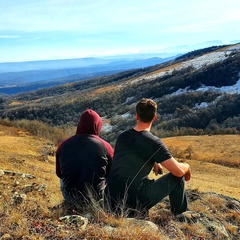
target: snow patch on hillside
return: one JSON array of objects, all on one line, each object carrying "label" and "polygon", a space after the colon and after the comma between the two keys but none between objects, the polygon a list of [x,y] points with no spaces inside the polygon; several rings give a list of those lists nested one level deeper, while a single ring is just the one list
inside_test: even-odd
[{"label": "snow patch on hillside", "polygon": [[174,70],[180,70],[191,66],[195,68],[195,69],[199,69],[205,66],[213,64],[224,60],[231,56],[231,53],[235,51],[239,51],[240,49],[240,44],[237,44],[232,46],[226,47],[227,48],[221,50],[221,49],[214,52],[207,53],[203,55],[190,60],[185,61],[175,65],[173,68],[168,68],[164,70],[159,72],[155,72],[151,74],[147,74],[139,77],[131,81],[131,83],[137,83],[141,81],[149,81],[154,80],[157,78],[162,77],[167,74],[171,74]]},{"label": "snow patch on hillside", "polygon": [[178,70],[190,67],[190,66],[196,68],[194,69],[199,69],[207,65],[213,64],[224,60],[228,57],[228,51],[224,51],[220,52],[217,52],[209,53],[199,57],[193,58],[195,59],[190,60],[177,64],[174,68],[163,71],[156,73],[146,75],[139,77],[134,80],[131,81],[131,83],[137,83],[144,80],[144,81],[148,80],[154,80],[157,78],[162,77],[167,74],[171,74],[173,71],[174,70]]},{"label": "snow patch on hillside", "polygon": [[210,105],[206,102],[203,102],[199,104],[197,103],[195,104],[195,108],[200,109],[201,108],[205,108],[209,106]]},{"label": "snow patch on hillside", "polygon": [[234,94],[240,94],[240,78],[236,83],[236,84],[228,86],[224,86],[219,88],[214,86],[207,86],[203,85],[197,89],[195,90],[190,89],[190,87],[189,86],[183,89],[179,89],[175,92],[171,94],[165,95],[168,97],[174,96],[190,92],[200,92],[211,91],[227,93]]},{"label": "snow patch on hillside", "polygon": [[194,67],[195,69],[199,69],[207,65],[212,64],[225,60],[227,57],[227,53],[225,52],[214,52],[212,53],[206,54],[202,56],[196,58],[189,61],[184,62],[181,64],[181,68],[186,68],[190,66]]},{"label": "snow patch on hillside", "polygon": [[113,130],[113,126],[111,124],[107,123],[103,124],[101,131],[102,130],[104,132],[111,132]]},{"label": "snow patch on hillside", "polygon": [[[113,117],[113,120],[117,120],[126,119],[132,118],[132,116],[130,112],[127,112],[121,115],[117,115]],[[110,131],[114,130],[115,127],[109,123],[104,123],[102,127],[102,131],[105,132],[112,132]]]},{"label": "snow patch on hillside", "polygon": [[130,117],[131,116],[130,112],[126,112],[125,114],[120,115],[116,115],[115,118],[118,119],[126,119]]},{"label": "snow patch on hillside", "polygon": [[191,60],[184,62],[178,66],[178,70],[180,68],[185,68],[191,66],[197,69],[204,67],[204,66],[213,64],[224,60],[231,56],[231,53],[235,51],[239,51],[240,49],[240,44],[236,44],[238,45],[235,45],[227,47],[223,50],[221,50],[221,49],[214,52],[208,53],[201,56],[195,58]]},{"label": "snow patch on hillside", "polygon": [[226,93],[235,94],[240,94],[240,78],[236,83],[236,84],[229,86],[224,86],[219,88],[212,86],[204,86],[204,85],[197,89],[196,91],[217,91]]}]

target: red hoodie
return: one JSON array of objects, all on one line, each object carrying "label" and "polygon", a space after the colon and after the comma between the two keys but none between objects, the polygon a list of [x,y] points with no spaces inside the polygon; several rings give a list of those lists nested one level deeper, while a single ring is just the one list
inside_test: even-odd
[{"label": "red hoodie", "polygon": [[90,109],[83,112],[78,123],[76,134],[61,143],[56,152],[56,175],[63,180],[65,189],[69,194],[79,192],[84,193],[84,191],[86,184],[91,186],[98,192],[102,191],[106,185],[106,176],[110,169],[113,156],[113,149],[110,144],[99,137],[102,126],[102,118],[94,111]]}]

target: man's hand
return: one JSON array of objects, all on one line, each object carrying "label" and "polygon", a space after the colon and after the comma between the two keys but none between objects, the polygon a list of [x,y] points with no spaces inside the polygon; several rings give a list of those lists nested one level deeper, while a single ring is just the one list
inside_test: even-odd
[{"label": "man's hand", "polygon": [[163,174],[163,169],[160,163],[156,163],[156,161],[153,167],[153,171],[157,177],[158,174]]},{"label": "man's hand", "polygon": [[185,181],[189,181],[191,177],[191,170],[189,165],[188,164],[189,167],[188,172],[184,175]]}]

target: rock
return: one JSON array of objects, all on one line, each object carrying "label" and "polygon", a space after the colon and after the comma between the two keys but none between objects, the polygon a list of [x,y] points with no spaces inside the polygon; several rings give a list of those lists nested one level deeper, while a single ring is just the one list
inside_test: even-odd
[{"label": "rock", "polygon": [[103,227],[104,231],[109,235],[114,235],[116,231],[117,232],[120,231],[121,233],[121,229],[131,228],[133,229],[137,229],[143,233],[147,234],[150,233],[157,233],[157,235],[160,231],[157,225],[150,221],[137,219],[135,218],[124,218],[119,226],[116,227],[107,225]]},{"label": "rock", "polygon": [[7,234],[7,233],[3,235],[0,239],[3,240],[8,240],[12,239],[10,235],[11,234]]},{"label": "rock", "polygon": [[124,219],[124,220],[127,225],[133,224],[132,225],[141,227],[142,228],[146,229],[152,232],[153,231],[157,232],[159,230],[157,225],[150,221],[137,219],[133,218],[128,218]]},{"label": "rock", "polygon": [[11,200],[14,205],[18,205],[21,204],[25,199],[26,201],[27,195],[25,194],[20,194],[17,192],[15,192],[12,197]]},{"label": "rock", "polygon": [[88,223],[88,219],[79,215],[66,215],[68,216],[60,217],[59,220],[69,224],[75,224],[80,227],[81,230],[85,230]]},{"label": "rock", "polygon": [[202,222],[206,227],[209,232],[212,232],[212,235],[216,236],[218,240],[219,239],[230,239],[229,235],[228,235],[227,231],[222,223],[216,219],[212,220],[207,218],[204,218],[202,221]]},{"label": "rock", "polygon": [[33,191],[34,189],[34,185],[26,185],[23,189],[22,187],[22,191],[26,194]]},{"label": "rock", "polygon": [[31,179],[36,177],[30,174],[28,174],[17,172],[5,170],[1,170],[5,173],[4,174],[8,175],[15,176],[17,175],[22,177],[23,178],[30,178]]},{"label": "rock", "polygon": [[107,234],[111,235],[111,234],[115,233],[113,232],[118,230],[117,229],[111,226],[107,226],[109,225],[103,227],[103,228],[106,233],[107,231]]},{"label": "rock", "polygon": [[32,185],[28,184],[30,185],[25,185],[22,189],[22,191],[26,194],[33,191],[38,191],[38,192],[46,190],[46,186],[45,184],[41,184],[33,183]]},{"label": "rock", "polygon": [[35,186],[35,190],[40,192],[41,191],[47,190],[46,189],[47,186],[44,184],[38,184],[36,185]]},{"label": "rock", "polygon": [[1,168],[0,170],[0,177],[1,177],[5,174],[3,170]]},{"label": "rock", "polygon": [[19,185],[20,184],[19,181],[15,180],[13,186],[15,187]]}]

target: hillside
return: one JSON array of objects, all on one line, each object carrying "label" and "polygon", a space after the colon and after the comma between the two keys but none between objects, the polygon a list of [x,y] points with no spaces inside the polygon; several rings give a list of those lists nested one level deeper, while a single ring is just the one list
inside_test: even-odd
[{"label": "hillside", "polygon": [[[59,181],[55,174],[55,160],[53,155],[55,148],[52,141],[32,135],[22,129],[0,125],[0,220],[0,239],[144,239],[161,239],[165,240],[172,239],[238,239],[240,228],[240,204],[239,179],[235,177],[240,175],[239,167],[234,167],[229,163],[239,164],[239,136],[235,135],[215,136],[201,136],[166,138],[162,140],[176,153],[177,160],[186,161],[192,166],[193,176],[191,180],[187,185],[187,193],[189,200],[190,209],[200,213],[200,217],[190,220],[176,219],[170,214],[168,198],[150,210],[148,219],[117,217],[114,213],[106,212],[99,208],[90,204],[88,209],[73,211],[72,207],[63,204],[59,186]],[[213,142],[217,142],[214,153],[211,151]],[[200,153],[201,151],[207,153],[205,160]],[[72,220],[63,216],[75,215]],[[84,228],[80,221],[85,220]],[[225,156],[232,156],[227,161]],[[78,221],[76,215],[83,220]],[[231,142],[231,147],[225,148]],[[215,162],[216,158],[220,161]]]},{"label": "hillside", "polygon": [[76,125],[80,114],[87,108],[91,108],[97,111],[104,119],[103,137],[114,144],[117,134],[124,129],[134,125],[134,107],[139,98],[146,97],[154,99],[158,104],[158,112],[160,116],[154,126],[154,132],[160,136],[212,134],[238,134],[240,130],[240,84],[240,44],[221,47],[214,47],[193,51],[173,61],[145,68],[131,70],[108,76],[100,77],[89,80],[84,80],[59,86],[6,97],[0,97],[0,112],[1,118],[38,120],[56,126],[67,127]]}]

